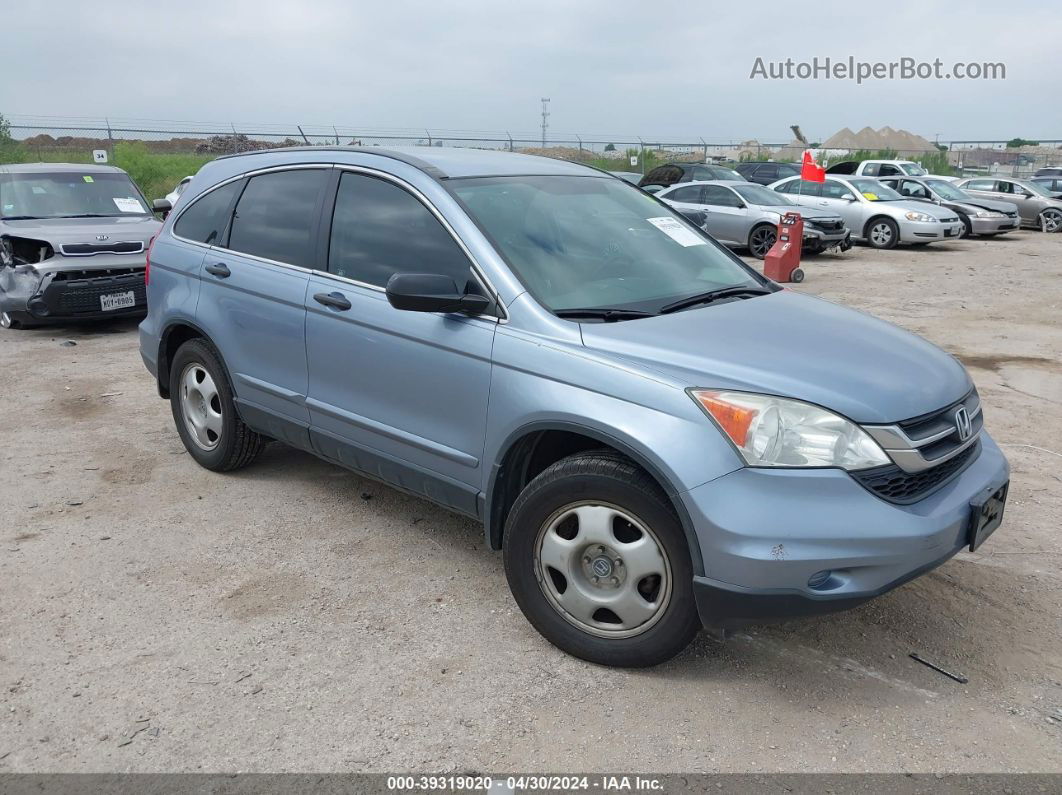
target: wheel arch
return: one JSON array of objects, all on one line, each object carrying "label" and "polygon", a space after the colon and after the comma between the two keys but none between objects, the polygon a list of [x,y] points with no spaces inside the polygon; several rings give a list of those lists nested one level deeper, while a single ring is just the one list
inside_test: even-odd
[{"label": "wheel arch", "polygon": [[897,235],[899,235],[899,223],[895,218],[883,213],[878,213],[867,219],[862,228],[862,237],[864,240],[869,239],[869,232],[872,225],[880,220],[885,220],[890,222],[897,228]]},{"label": "wheel arch", "polygon": [[192,339],[203,339],[214,348],[220,361],[230,385],[234,388],[234,384],[223,357],[214,342],[204,330],[194,323],[184,319],[174,321],[167,325],[160,336],[157,363],[157,379],[159,396],[165,399],[169,399],[170,366],[174,356],[181,345]]},{"label": "wheel arch", "polygon": [[486,542],[494,550],[501,550],[506,516],[516,498],[529,481],[552,463],[574,453],[594,449],[608,448],[625,456],[650,475],[663,491],[678,517],[688,544],[694,573],[704,575],[704,565],[699,542],[691,519],[673,483],[647,452],[642,450],[634,443],[612,432],[566,421],[539,421],[522,426],[511,433],[499,448],[499,453],[492,466],[485,498],[483,517]]}]

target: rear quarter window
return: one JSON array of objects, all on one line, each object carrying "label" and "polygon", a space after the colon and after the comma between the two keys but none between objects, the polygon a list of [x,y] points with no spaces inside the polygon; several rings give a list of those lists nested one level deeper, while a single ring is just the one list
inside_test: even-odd
[{"label": "rear quarter window", "polygon": [[230,217],[232,204],[243,184],[242,180],[236,180],[206,193],[195,201],[179,216],[174,227],[174,235],[185,239],[207,244],[215,244],[219,242]]}]

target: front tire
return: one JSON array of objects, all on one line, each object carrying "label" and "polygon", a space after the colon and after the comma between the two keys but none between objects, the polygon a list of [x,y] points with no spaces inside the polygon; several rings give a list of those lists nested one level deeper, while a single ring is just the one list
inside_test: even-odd
[{"label": "front tire", "polygon": [[645,667],[662,663],[684,650],[700,628],[692,587],[693,570],[683,529],[666,495],[649,475],[628,459],[610,451],[594,451],[570,456],[546,468],[520,494],[507,519],[503,546],[506,575],[513,594],[525,617],[546,639],[565,652],[594,663],[625,667]]},{"label": "front tire", "polygon": [[1043,210],[1038,219],[1041,230],[1046,233],[1057,233],[1062,231],[1062,211],[1055,209]]},{"label": "front tire", "polygon": [[171,409],[178,432],[189,454],[203,467],[215,471],[229,471],[241,468],[251,463],[264,445],[264,438],[243,423],[236,411],[231,385],[216,349],[204,339],[193,339],[180,346],[170,366],[170,395]]},{"label": "front tire", "polygon": [[767,254],[774,245],[777,239],[777,228],[768,224],[761,224],[752,229],[749,234],[748,245],[751,254],[758,259],[764,259]]},{"label": "front tire", "polygon": [[865,236],[870,246],[877,249],[892,249],[899,243],[899,230],[896,222],[888,218],[875,218],[868,223]]}]

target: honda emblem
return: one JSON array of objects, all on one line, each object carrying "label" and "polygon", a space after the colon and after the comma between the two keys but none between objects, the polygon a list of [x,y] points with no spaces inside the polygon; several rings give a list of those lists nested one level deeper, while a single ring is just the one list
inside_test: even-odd
[{"label": "honda emblem", "polygon": [[957,432],[961,441],[966,441],[972,434],[972,422],[966,407],[960,407],[955,413],[954,417]]}]

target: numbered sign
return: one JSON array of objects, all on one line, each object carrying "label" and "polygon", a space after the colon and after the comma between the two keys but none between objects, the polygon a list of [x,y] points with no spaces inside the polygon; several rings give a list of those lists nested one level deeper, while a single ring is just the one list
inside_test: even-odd
[{"label": "numbered sign", "polygon": [[95,163],[108,163],[108,154],[107,150],[99,149],[93,151],[93,159]]}]

